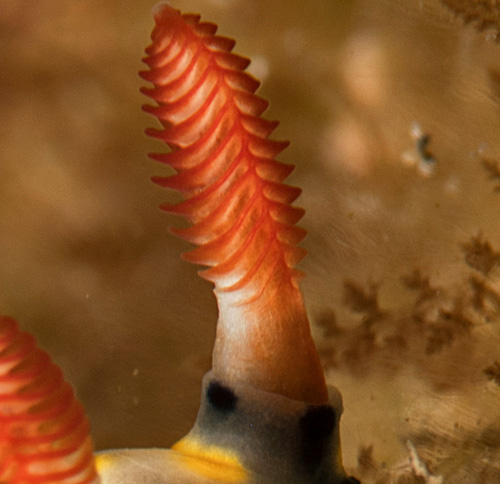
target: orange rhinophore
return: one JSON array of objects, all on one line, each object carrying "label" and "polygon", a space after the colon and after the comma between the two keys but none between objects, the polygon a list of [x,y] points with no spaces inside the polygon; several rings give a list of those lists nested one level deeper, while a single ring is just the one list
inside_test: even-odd
[{"label": "orange rhinophore", "polygon": [[183,255],[189,261],[209,266],[199,274],[214,283],[219,313],[213,360],[214,375],[228,382],[244,382],[260,389],[311,403],[325,403],[328,397],[322,369],[312,338],[301,292],[298,286],[299,272],[293,267],[306,253],[296,245],[305,237],[305,231],[295,225],[305,212],[291,205],[300,193],[299,189],[282,183],[294,167],[279,162],[274,159],[289,143],[268,139],[278,123],[260,117],[269,104],[254,93],[260,83],[244,71],[250,61],[231,52],[235,41],[215,34],[217,27],[214,23],[201,22],[198,15],[180,13],[165,3],[155,9],[156,26],[144,61],[151,69],[140,74],[155,86],[142,91],[158,104],[143,108],[158,118],[163,128],[146,130],[148,134],[165,142],[172,149],[169,153],[149,155],[154,159],[171,166],[176,172],[174,176],[153,178],[159,185],[180,191],[185,200],[175,205],[164,204],[161,208],[167,212],[184,215],[193,226],[172,231],[199,247]]},{"label": "orange rhinophore", "polygon": [[81,404],[77,401],[69,384],[65,382],[61,370],[52,362],[47,354],[37,346],[34,338],[26,332],[20,331],[17,324],[13,319],[0,316],[0,483],[15,484],[85,484],[97,481],[92,452],[92,445],[89,435],[89,425]]}]

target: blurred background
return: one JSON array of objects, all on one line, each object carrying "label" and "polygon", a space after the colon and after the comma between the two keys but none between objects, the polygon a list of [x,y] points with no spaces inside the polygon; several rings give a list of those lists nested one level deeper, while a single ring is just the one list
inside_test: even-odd
[{"label": "blurred background", "polygon": [[[310,253],[300,267],[308,274],[302,284],[315,336],[330,383],[343,391],[345,411],[341,427],[345,466],[366,482],[423,483],[488,483],[500,481],[500,214],[500,2],[437,0],[312,0],[177,0],[175,6],[218,24],[220,34],[237,38],[236,52],[254,59],[249,70],[263,82],[259,94],[272,101],[266,117],[282,121],[274,137],[293,142],[279,159],[297,165],[288,182],[304,188],[298,203],[308,211],[301,224],[310,234],[302,244]],[[198,409],[201,377],[209,368],[217,312],[210,284],[196,276],[196,268],[178,258],[190,246],[169,234],[168,227],[182,222],[155,209],[160,202],[177,200],[176,195],[152,185],[148,177],[167,173],[165,168],[149,160],[145,153],[164,149],[142,133],[155,122],[139,109],[147,101],[138,91],[143,82],[137,74],[153,23],[150,0],[37,0],[1,0],[0,23],[0,312],[16,317],[62,367],[89,413],[97,448],[169,446],[189,430]]]}]

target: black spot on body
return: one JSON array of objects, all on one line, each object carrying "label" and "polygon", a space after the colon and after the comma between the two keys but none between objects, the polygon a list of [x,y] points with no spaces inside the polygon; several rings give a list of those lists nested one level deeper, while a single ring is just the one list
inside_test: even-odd
[{"label": "black spot on body", "polygon": [[210,404],[217,410],[222,413],[227,414],[233,412],[236,408],[238,398],[231,389],[227,387],[216,381],[212,381],[209,385],[207,391],[207,398]]},{"label": "black spot on body", "polygon": [[310,407],[306,413],[300,418],[299,426],[302,436],[302,458],[304,466],[308,472],[314,472],[323,459],[329,448],[330,439],[332,435],[335,425],[336,417],[334,409],[331,406],[325,405],[324,406]]}]

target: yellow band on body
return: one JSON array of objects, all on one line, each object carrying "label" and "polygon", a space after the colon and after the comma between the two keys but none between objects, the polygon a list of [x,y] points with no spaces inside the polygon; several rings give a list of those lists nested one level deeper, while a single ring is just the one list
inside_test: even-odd
[{"label": "yellow band on body", "polygon": [[172,450],[176,451],[176,456],[182,465],[199,474],[210,479],[226,483],[235,483],[243,481],[247,476],[247,472],[236,455],[232,452],[226,449],[212,445],[206,446],[196,439],[185,437],[172,446]]}]

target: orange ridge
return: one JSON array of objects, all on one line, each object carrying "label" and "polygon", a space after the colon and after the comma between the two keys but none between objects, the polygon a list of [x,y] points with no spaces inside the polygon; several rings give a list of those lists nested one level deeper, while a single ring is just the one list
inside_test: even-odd
[{"label": "orange ridge", "polygon": [[10,484],[86,484],[97,481],[97,475],[94,467],[93,450],[89,434],[89,424],[81,404],[76,400],[72,388],[64,379],[61,371],[44,351],[37,347],[35,340],[30,334],[19,330],[17,323],[12,318],[0,316],[0,482]]},{"label": "orange ridge", "polygon": [[[295,225],[305,212],[291,205],[301,190],[282,183],[294,168],[274,159],[289,143],[268,139],[279,122],[266,120],[260,117],[269,104],[254,93],[261,83],[244,71],[251,61],[231,52],[235,42],[229,38],[216,35],[216,24],[200,21],[200,15],[180,13],[164,2],[154,9],[156,25],[152,33],[152,44],[146,49],[148,70],[139,74],[154,85],[141,91],[157,102],[142,109],[157,117],[163,129],[147,129],[146,134],[165,142],[171,149],[170,153],[153,154],[149,157],[175,168],[176,174],[168,177],[153,177],[156,184],[180,191],[185,200],[175,205],[162,204],[162,210],[187,217],[192,226],[171,231],[199,247],[182,256],[192,262],[209,267],[199,274],[214,283],[219,309],[218,333],[214,353],[214,370],[229,378],[244,379],[263,388],[299,398],[305,397],[300,387],[300,379],[311,379],[319,389],[305,390],[308,400],[323,401],[326,397],[324,378],[312,340],[298,281],[301,275],[294,267],[307,252],[297,246],[307,232]],[[306,362],[293,383],[284,374],[293,370],[292,356]]]}]

